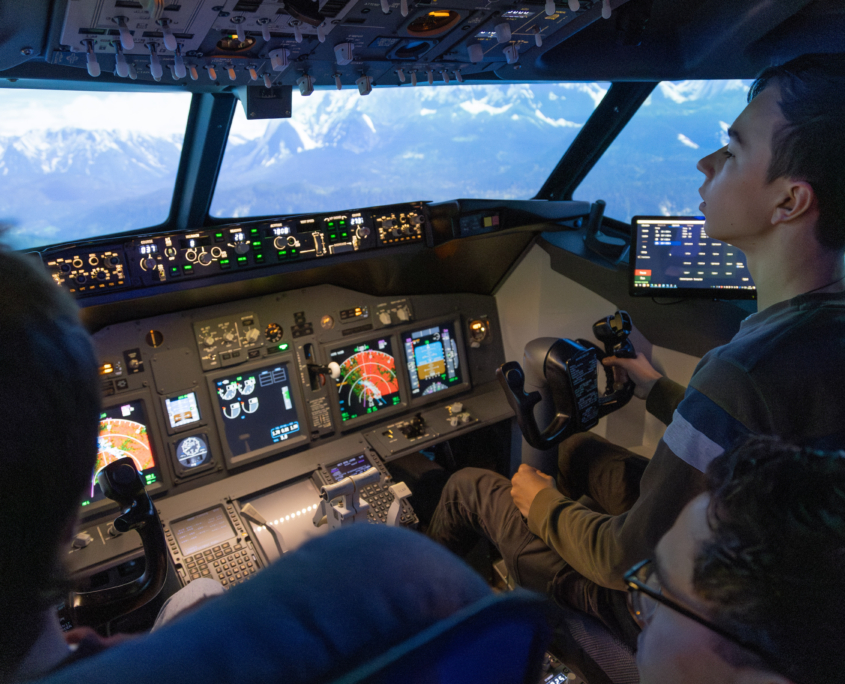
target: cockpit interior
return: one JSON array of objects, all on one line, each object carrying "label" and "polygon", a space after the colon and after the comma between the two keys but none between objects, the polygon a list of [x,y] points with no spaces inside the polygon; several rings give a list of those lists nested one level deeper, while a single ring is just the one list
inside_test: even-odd
[{"label": "cockpit interior", "polygon": [[[698,207],[696,160],[722,146],[727,128],[744,106],[749,85],[761,69],[806,52],[841,52],[845,9],[839,0],[484,0],[41,0],[0,5],[0,241],[41,262],[56,284],[74,297],[97,350],[102,392],[98,461],[66,562],[79,593],[116,588],[145,574],[144,541],[114,522],[119,511],[96,475],[118,458],[132,458],[161,521],[167,557],[165,592],[145,607],[107,620],[97,611],[93,626],[115,632],[147,630],[167,592],[208,576],[230,589],[309,540],[341,525],[337,510],[357,511],[351,522],[425,528],[448,473],[476,465],[510,476],[522,461],[547,465],[560,430],[589,430],[649,458],[665,429],[638,401],[604,392],[605,377],[595,360],[626,340],[666,376],[685,384],[704,353],[730,339],[757,304],[742,253],[706,237]],[[578,340],[586,385],[569,398],[570,424],[555,422],[553,397],[534,413],[509,362],[528,363],[528,343],[543,338]],[[337,506],[320,491],[367,473],[358,501]],[[592,679],[557,660],[543,682],[629,681],[601,673]],[[495,583],[495,558],[480,547],[472,562]],[[701,250],[691,263],[676,248],[687,239]],[[64,626],[76,626],[72,607],[65,607]]]}]

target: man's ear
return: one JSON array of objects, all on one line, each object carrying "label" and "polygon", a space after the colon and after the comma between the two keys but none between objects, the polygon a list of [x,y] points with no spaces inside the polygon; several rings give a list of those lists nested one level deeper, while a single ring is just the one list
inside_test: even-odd
[{"label": "man's ear", "polygon": [[815,193],[811,185],[807,182],[783,178],[779,180],[783,186],[783,192],[780,204],[774,210],[771,220],[772,225],[791,222],[802,217],[806,217],[810,212],[817,212],[816,199]]}]

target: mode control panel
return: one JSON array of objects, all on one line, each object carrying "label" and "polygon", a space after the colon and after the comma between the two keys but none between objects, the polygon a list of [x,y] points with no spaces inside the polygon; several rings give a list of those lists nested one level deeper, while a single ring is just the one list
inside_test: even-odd
[{"label": "mode control panel", "polygon": [[425,216],[421,211],[417,210],[383,212],[374,216],[379,233],[379,243],[383,245],[408,243],[422,241],[424,237]]},{"label": "mode control panel", "polygon": [[118,248],[74,249],[46,261],[54,282],[66,288],[72,293],[92,293],[126,287],[128,283],[123,250]]},{"label": "mode control panel", "polygon": [[203,371],[237,365],[248,360],[250,351],[264,346],[261,327],[257,316],[250,312],[234,317],[222,317],[194,323],[194,332]]}]

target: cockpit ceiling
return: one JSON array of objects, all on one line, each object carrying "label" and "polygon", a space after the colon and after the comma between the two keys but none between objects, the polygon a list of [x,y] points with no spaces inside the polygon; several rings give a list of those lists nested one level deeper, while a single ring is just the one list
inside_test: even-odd
[{"label": "cockpit ceiling", "polygon": [[195,92],[214,92],[244,85],[291,85],[306,93],[312,87],[357,87],[364,95],[373,86],[456,84],[467,81],[608,80],[662,80],[751,77],[765,65],[808,51],[841,51],[845,25],[845,4],[838,0],[524,0],[125,0],[39,0],[0,4],[0,79],[79,81],[80,88],[174,87]]}]

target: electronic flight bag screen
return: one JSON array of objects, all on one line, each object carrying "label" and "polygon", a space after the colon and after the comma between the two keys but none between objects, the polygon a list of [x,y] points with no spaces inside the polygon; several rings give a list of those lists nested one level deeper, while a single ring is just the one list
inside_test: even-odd
[{"label": "electronic flight bag screen", "polygon": [[415,398],[434,394],[462,384],[462,375],[453,322],[448,322],[419,330],[406,332],[402,336],[410,383],[411,396]]},{"label": "electronic flight bag screen", "polygon": [[335,482],[339,482],[345,478],[365,472],[370,469],[372,465],[364,454],[360,454],[324,467],[329,471]]},{"label": "electronic flight bag screen", "polygon": [[214,381],[215,397],[217,404],[217,410],[221,412],[226,441],[233,456],[244,455],[300,435],[301,426],[293,398],[289,365],[286,361],[247,371],[234,372]]},{"label": "electronic flight bag screen", "polygon": [[137,470],[141,473],[144,483],[148,486],[160,481],[161,474],[153,453],[150,442],[144,404],[141,400],[135,400],[103,409],[100,415],[97,457],[90,487],[82,504],[86,506],[105,498],[97,480],[97,474],[108,464],[124,457],[130,457],[134,462]]},{"label": "electronic flight bag screen", "polygon": [[756,288],[748,270],[745,256],[740,250],[725,243],[708,237],[704,229],[705,220],[701,218],[683,217],[657,217],[637,216],[632,221],[633,231],[630,255],[630,295],[635,296],[671,296],[719,299],[756,299]]},{"label": "electronic flight bag screen", "polygon": [[340,365],[340,376],[336,383],[341,416],[344,422],[400,404],[401,400],[393,353],[389,336],[364,342],[357,342],[330,352],[329,357]]}]

